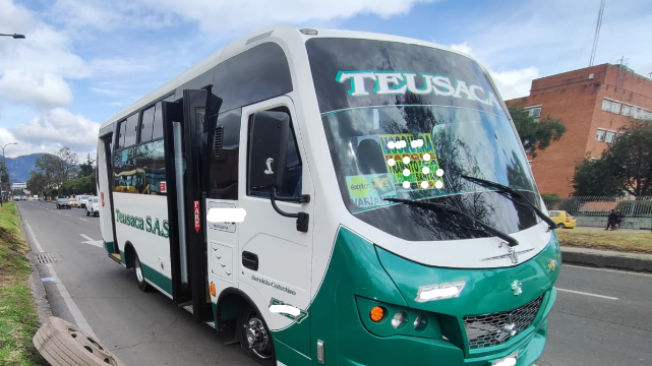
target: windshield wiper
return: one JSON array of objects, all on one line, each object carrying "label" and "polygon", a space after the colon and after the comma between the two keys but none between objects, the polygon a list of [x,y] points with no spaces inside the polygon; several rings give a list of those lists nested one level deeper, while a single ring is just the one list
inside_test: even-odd
[{"label": "windshield wiper", "polygon": [[528,206],[533,209],[537,216],[538,216],[549,225],[549,229],[552,230],[556,228],[556,223],[541,211],[522,194],[516,190],[498,183],[471,176],[461,175],[462,178],[484,187],[487,188],[495,188],[499,194],[509,199],[513,202]]},{"label": "windshield wiper", "polygon": [[385,198],[386,201],[402,203],[413,206],[433,210],[431,209],[436,209],[447,212],[452,212],[458,214],[467,218],[480,227],[487,233],[505,240],[510,247],[519,246],[519,242],[514,238],[507,234],[481,222],[460,210],[450,205],[428,202],[422,202],[414,200],[391,198]]}]

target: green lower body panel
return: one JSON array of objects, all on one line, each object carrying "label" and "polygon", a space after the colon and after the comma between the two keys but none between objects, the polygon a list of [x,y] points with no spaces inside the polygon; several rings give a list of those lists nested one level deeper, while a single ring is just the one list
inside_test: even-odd
[{"label": "green lower body panel", "polygon": [[165,292],[170,295],[172,295],[172,281],[159,272],[148,266],[141,263],[142,268],[144,277]]},{"label": "green lower body panel", "polygon": [[[498,360],[518,352],[516,366],[530,366],[539,358],[545,346],[547,330],[547,317],[556,298],[556,291],[553,286],[558,274],[558,264],[561,260],[556,236],[537,257],[513,267],[479,270],[454,269],[423,266],[382,250],[349,230],[342,228],[338,234],[327,273],[307,312],[309,316],[303,322],[273,333],[278,361],[288,366],[319,365],[317,343],[323,343],[324,365],[377,366],[419,365],[446,366],[490,366]],[[471,346],[465,324],[466,315],[492,315],[525,308],[534,302],[538,304],[528,325],[520,328],[518,333],[500,343],[481,346]],[[466,280],[466,286],[458,298],[420,303],[415,303],[418,286]],[[376,323],[370,320],[370,311],[375,305],[385,308],[385,317]],[[392,325],[392,317],[399,312],[406,314],[408,320],[396,330]],[[523,286],[523,294],[515,295],[509,287],[513,280],[520,280]],[[428,323],[417,331],[414,325],[418,315]],[[309,351],[305,353],[305,342],[309,342]]]}]

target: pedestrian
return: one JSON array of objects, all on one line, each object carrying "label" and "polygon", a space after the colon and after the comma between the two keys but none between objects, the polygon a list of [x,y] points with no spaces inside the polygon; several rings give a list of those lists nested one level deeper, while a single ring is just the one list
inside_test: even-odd
[{"label": "pedestrian", "polygon": [[618,216],[617,223],[617,228],[620,229],[621,227],[622,221],[624,221],[625,216],[623,212],[619,209],[617,211]]},{"label": "pedestrian", "polygon": [[606,232],[611,226],[612,230],[615,230],[615,226],[617,225],[618,219],[619,217],[615,209],[612,209],[609,215],[608,216],[608,220],[607,227],[605,230]]}]

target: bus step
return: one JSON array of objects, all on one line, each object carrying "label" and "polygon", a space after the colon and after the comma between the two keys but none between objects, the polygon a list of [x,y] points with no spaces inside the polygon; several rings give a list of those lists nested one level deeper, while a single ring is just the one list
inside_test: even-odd
[{"label": "bus step", "polygon": [[110,258],[119,263],[121,263],[121,255],[117,253],[111,253],[109,256]]}]

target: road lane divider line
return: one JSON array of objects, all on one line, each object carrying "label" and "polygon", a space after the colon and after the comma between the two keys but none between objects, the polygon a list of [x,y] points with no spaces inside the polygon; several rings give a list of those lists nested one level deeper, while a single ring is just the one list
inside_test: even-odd
[{"label": "road lane divider line", "polygon": [[83,221],[88,222],[88,220],[83,218],[78,218]]},{"label": "road lane divider line", "polygon": [[571,293],[589,296],[607,299],[612,300],[619,300],[618,298],[595,294],[583,292],[576,291],[558,288],[556,289],[559,291]]},{"label": "road lane divider line", "polygon": [[69,214],[65,214],[66,216],[71,217],[73,217]]},{"label": "road lane divider line", "polygon": [[[78,307],[61,281],[51,263],[46,263],[45,265],[48,269],[51,277],[54,281],[58,290],[75,322],[78,327],[93,337],[97,338],[86,319]],[[44,251],[40,243],[31,228],[27,220],[24,220],[26,230],[29,236],[31,236],[33,242],[37,250],[42,253]]]},{"label": "road lane divider line", "polygon": [[81,243],[88,244],[102,248],[103,246],[103,244],[99,241],[97,241],[83,234],[81,234],[79,235],[88,240]]}]

